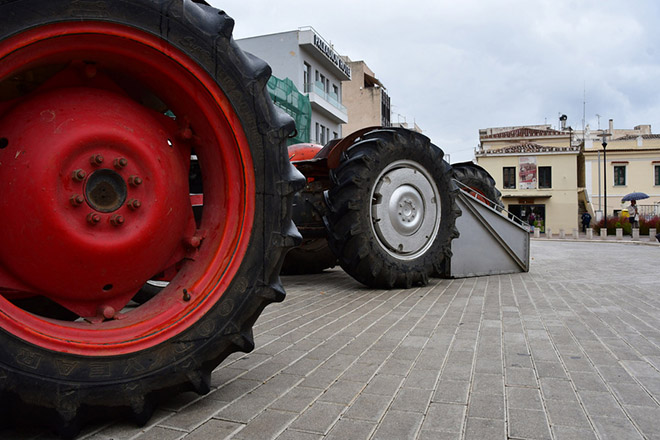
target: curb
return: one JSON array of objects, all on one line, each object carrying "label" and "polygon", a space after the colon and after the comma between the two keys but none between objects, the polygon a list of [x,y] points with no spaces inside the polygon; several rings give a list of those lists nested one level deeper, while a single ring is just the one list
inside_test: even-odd
[{"label": "curb", "polygon": [[568,242],[595,243],[612,243],[617,244],[640,245],[647,246],[660,247],[660,243],[627,240],[611,240],[591,239],[593,240],[567,238],[563,239],[555,238],[538,238],[530,237],[530,240],[535,241],[545,241]]}]

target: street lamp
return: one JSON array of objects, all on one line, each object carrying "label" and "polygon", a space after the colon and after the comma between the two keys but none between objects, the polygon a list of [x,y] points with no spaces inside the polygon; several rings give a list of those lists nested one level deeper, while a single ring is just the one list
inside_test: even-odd
[{"label": "street lamp", "polygon": [[606,140],[607,136],[612,136],[604,130],[601,133],[602,142],[603,150],[603,172],[604,194],[604,226],[607,231],[607,176],[606,169],[607,171],[606,150],[607,143]]}]

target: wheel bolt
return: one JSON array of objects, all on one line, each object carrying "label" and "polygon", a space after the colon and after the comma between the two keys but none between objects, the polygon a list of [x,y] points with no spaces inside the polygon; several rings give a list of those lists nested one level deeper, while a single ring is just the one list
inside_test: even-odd
[{"label": "wheel bolt", "polygon": [[113,319],[116,314],[116,312],[114,308],[110,306],[104,305],[103,305],[99,307],[99,311],[103,318],[108,319]]},{"label": "wheel bolt", "polygon": [[138,209],[141,207],[141,203],[139,200],[135,199],[131,199],[127,201],[127,206],[133,211]]},{"label": "wheel bolt", "polygon": [[185,243],[189,248],[194,249],[198,248],[200,246],[201,242],[201,241],[200,237],[196,236],[192,236],[185,239]]},{"label": "wheel bolt", "polygon": [[93,156],[90,159],[90,164],[94,166],[100,166],[103,162],[104,161],[104,157],[102,155],[98,154]]},{"label": "wheel bolt", "polygon": [[69,200],[72,205],[72,206],[77,207],[81,205],[84,201],[84,197],[81,195],[77,195],[79,194],[75,195],[72,195]]},{"label": "wheel bolt", "polygon": [[128,180],[128,183],[132,186],[139,186],[141,183],[142,185],[142,178],[141,178],[138,176],[130,176]]},{"label": "wheel bolt", "polygon": [[72,176],[74,180],[81,182],[86,176],[86,172],[84,170],[80,169],[74,171]]},{"label": "wheel bolt", "polygon": [[124,223],[124,219],[123,216],[115,214],[110,219],[110,221],[111,225],[116,226],[120,226]]},{"label": "wheel bolt", "polygon": [[115,158],[113,162],[115,168],[120,169],[124,168],[128,163],[127,159],[123,158]]},{"label": "wheel bolt", "polygon": [[98,224],[101,220],[101,216],[95,213],[89,213],[87,216],[87,221],[90,225],[94,225]]}]

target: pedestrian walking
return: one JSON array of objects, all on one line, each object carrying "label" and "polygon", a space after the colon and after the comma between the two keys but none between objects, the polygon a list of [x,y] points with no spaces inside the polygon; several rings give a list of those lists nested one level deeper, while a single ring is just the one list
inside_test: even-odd
[{"label": "pedestrian walking", "polygon": [[591,218],[592,218],[589,212],[584,212],[581,217],[582,225],[582,232],[586,232],[586,230],[589,226],[590,227]]},{"label": "pedestrian walking", "polygon": [[629,214],[629,221],[634,229],[639,227],[639,214],[637,205],[635,200],[631,200],[630,205],[627,209]]}]

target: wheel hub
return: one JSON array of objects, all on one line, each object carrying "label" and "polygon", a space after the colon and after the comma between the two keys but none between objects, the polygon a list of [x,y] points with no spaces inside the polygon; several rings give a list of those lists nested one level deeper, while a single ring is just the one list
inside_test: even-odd
[{"label": "wheel hub", "polygon": [[126,183],[121,175],[114,171],[109,169],[102,169],[92,173],[88,178],[85,185],[85,194],[87,202],[91,208],[99,212],[105,213],[117,211],[124,203],[127,196],[127,187]]},{"label": "wheel hub", "polygon": [[437,187],[428,173],[419,165],[410,161],[398,161],[389,165],[380,175],[375,186],[372,198],[373,202],[371,211],[373,228],[380,243],[385,250],[398,258],[411,259],[421,254],[431,245],[439,227],[440,218],[440,207],[437,202],[439,197]]},{"label": "wheel hub", "polygon": [[0,263],[34,293],[47,296],[82,316],[111,315],[112,310],[120,310],[144,282],[160,270],[180,249],[191,214],[188,192],[188,147],[174,145],[170,119],[144,108],[125,97],[108,91],[81,87],[45,92],[21,103],[0,120],[0,136],[8,142],[0,152],[0,180],[4,186],[0,209],[5,226],[0,229]]}]

